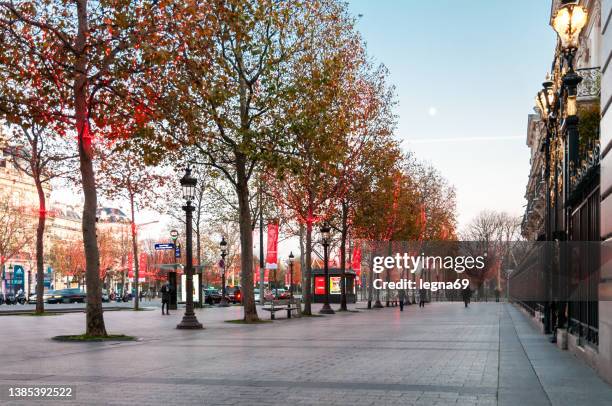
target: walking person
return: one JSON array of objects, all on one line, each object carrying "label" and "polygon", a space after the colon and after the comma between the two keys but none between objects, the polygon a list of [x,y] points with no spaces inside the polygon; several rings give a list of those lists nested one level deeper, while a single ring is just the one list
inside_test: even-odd
[{"label": "walking person", "polygon": [[464,302],[465,308],[468,308],[468,305],[470,301],[471,291],[469,287],[468,285],[468,287],[462,290],[462,298]]},{"label": "walking person", "polygon": [[425,307],[426,295],[426,289],[422,288],[419,291],[419,307]]},{"label": "walking person", "polygon": [[401,289],[398,294],[399,300],[400,311],[403,311],[404,307],[405,297],[405,290]]},{"label": "walking person", "polygon": [[[167,281],[162,287],[160,290],[161,295],[162,307],[162,315],[169,315],[169,305],[172,288],[169,281]],[[164,311],[164,305],[165,307],[165,314]]]}]

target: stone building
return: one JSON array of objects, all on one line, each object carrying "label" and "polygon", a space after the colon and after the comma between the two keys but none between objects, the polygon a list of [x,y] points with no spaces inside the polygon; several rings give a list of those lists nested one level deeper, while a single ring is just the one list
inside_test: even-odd
[{"label": "stone building", "polygon": [[[601,117],[600,135],[601,155],[601,177],[600,181],[601,199],[601,224],[600,229],[601,237],[607,247],[612,246],[612,152],[612,108],[612,59],[612,0],[601,0],[601,17],[599,47],[598,55],[601,67],[601,101],[600,105]],[[612,382],[612,266],[608,258],[602,257],[602,264],[599,289],[599,333],[600,337],[599,352],[601,360],[599,369],[608,381]]]},{"label": "stone building", "polygon": [[[536,278],[546,285],[545,294],[531,301],[516,300],[542,325],[543,332],[550,333],[559,346],[572,352],[595,368],[607,380],[612,383],[612,265],[609,261],[612,244],[612,150],[612,69],[610,65],[612,57],[612,0],[553,0],[550,23],[558,32],[560,10],[586,12],[586,23],[574,43],[560,35],[551,65],[550,74],[536,100],[537,116],[529,115],[527,142],[532,151],[531,169],[526,193],[527,205],[523,220],[522,234],[527,240],[560,242],[566,246],[571,254],[560,258],[559,264],[546,263],[537,270],[528,271],[541,273]],[[513,282],[521,279],[520,269],[512,277]],[[544,190],[543,197],[537,186],[541,184]],[[512,296],[519,297],[520,291],[513,291]]]}]

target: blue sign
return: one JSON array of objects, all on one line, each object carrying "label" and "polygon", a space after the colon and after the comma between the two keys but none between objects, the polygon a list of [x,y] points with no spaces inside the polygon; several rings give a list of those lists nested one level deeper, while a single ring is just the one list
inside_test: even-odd
[{"label": "blue sign", "polygon": [[25,280],[25,273],[23,267],[20,265],[15,265],[14,268],[13,276],[12,285],[17,285],[24,286]]},{"label": "blue sign", "polygon": [[46,274],[44,275],[43,286],[46,288],[50,288],[51,286],[52,272],[53,272],[51,267],[48,267],[47,270]]},{"label": "blue sign", "polygon": [[175,245],[172,243],[157,243],[154,246],[156,251],[157,250],[173,250],[175,249]]},{"label": "blue sign", "polygon": [[177,248],[176,246],[175,253],[175,258],[180,258],[181,256],[181,249],[179,245]]}]

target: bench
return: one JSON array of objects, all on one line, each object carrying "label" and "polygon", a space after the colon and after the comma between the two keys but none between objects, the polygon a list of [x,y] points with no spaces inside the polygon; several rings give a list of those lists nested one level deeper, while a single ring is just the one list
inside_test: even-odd
[{"label": "bench", "polygon": [[271,320],[275,320],[275,313],[278,311],[287,311],[287,318],[291,319],[292,311],[297,310],[297,316],[300,317],[301,313],[301,306],[299,301],[295,299],[280,299],[269,301],[264,303],[262,310],[270,312],[271,316]]}]

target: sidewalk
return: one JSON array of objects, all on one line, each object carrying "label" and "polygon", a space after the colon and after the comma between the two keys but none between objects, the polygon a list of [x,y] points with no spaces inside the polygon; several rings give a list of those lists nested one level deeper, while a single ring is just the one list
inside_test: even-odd
[{"label": "sidewalk", "polygon": [[[15,316],[1,318],[2,331],[12,333],[0,335],[0,346],[11,351],[3,351],[3,364],[12,368],[0,372],[0,387],[10,384],[73,384],[77,386],[77,400],[45,404],[123,405],[128,404],[171,405],[252,405],[379,405],[612,405],[612,389],[597,377],[594,371],[567,352],[559,350],[533,329],[522,314],[510,305],[499,303],[473,303],[468,310],[460,303],[433,303],[420,310],[418,306],[407,306],[402,314],[398,307],[288,320],[280,318],[272,323],[245,325],[223,322],[242,317],[241,307],[196,309],[197,316],[207,329],[199,331],[175,330],[183,312],[177,310],[170,316],[161,316],[158,311],[136,312],[110,312],[105,315],[108,332],[139,336],[138,342],[110,343],[60,343],[49,340],[52,335],[82,333],[84,314],[71,314],[45,317]],[[352,309],[366,307],[361,302]],[[268,313],[259,315],[269,320]],[[7,404],[27,404],[19,401]]]}]

